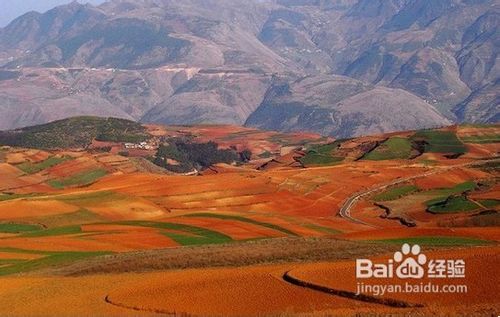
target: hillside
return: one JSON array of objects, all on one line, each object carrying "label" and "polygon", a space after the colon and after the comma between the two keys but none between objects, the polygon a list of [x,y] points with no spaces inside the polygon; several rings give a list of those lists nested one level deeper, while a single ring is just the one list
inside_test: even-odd
[{"label": "hillside", "polygon": [[[23,146],[60,148],[38,149],[0,145],[0,315],[19,316],[62,316],[73,315],[150,316],[152,311],[177,315],[274,316],[299,311],[314,316],[333,315],[346,316],[363,311],[379,314],[400,314],[404,308],[422,316],[465,313],[469,316],[491,315],[497,308],[500,215],[499,180],[500,125],[464,125],[433,129],[399,132],[336,140],[312,134],[270,132],[251,128],[223,125],[174,126],[144,125],[122,119],[79,117],[2,133]],[[416,245],[431,259],[459,259],[466,261],[467,275],[456,280],[471,287],[468,293],[452,293],[371,295],[370,291],[362,291],[364,302],[356,298],[355,259],[370,258],[390,262],[403,243]],[[173,174],[147,160],[157,153],[154,161],[184,168],[209,167],[196,173]],[[414,281],[414,286],[437,280],[425,277]],[[396,276],[390,283],[406,283],[411,283]],[[234,152],[245,153],[236,165]],[[136,144],[143,138],[146,133],[149,140]],[[262,292],[263,286],[271,292]]]},{"label": "hillside", "polygon": [[[73,3],[42,13],[27,13],[0,30],[0,112],[0,129],[11,129],[81,115],[113,116],[151,123],[178,124],[244,124],[282,131],[308,130],[339,137],[416,128],[416,122],[423,128],[455,122],[494,123],[498,121],[498,97],[495,89],[498,81],[497,44],[499,6],[494,0],[384,1],[380,0],[312,1],[277,0],[261,1],[192,0],[186,1],[125,1],[111,0],[98,7]],[[335,82],[341,74],[362,86],[373,88],[358,90],[354,84],[329,87],[349,97],[339,109],[339,99],[327,97],[315,103],[307,101],[307,92],[294,91],[293,100],[300,103],[299,107],[287,106],[282,110],[269,110],[271,105],[288,104],[283,100],[270,100],[278,85],[296,86],[295,82],[316,77],[317,81]],[[417,107],[411,115],[415,120],[386,115],[395,109],[397,103]],[[360,109],[376,109],[366,118],[356,115]],[[303,118],[305,113],[322,113],[312,118]]]},{"label": "hillside", "polygon": [[107,142],[131,142],[138,143],[146,140],[150,136],[146,133],[146,129],[139,124],[128,120],[112,118],[84,117],[76,117],[53,122],[47,124],[29,127],[8,131],[0,131],[0,145],[16,146],[28,148],[46,149],[87,148],[94,140]]}]

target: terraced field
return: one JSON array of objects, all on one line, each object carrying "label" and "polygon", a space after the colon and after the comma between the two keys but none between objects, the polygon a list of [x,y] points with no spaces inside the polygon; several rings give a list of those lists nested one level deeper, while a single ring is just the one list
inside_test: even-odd
[{"label": "terraced field", "polygon": [[412,149],[412,144],[410,140],[406,138],[396,137],[392,137],[383,143],[371,152],[364,156],[364,159],[369,160],[376,160],[407,159],[411,157]]},{"label": "terraced field", "polygon": [[[345,290],[332,282],[337,274],[351,274],[351,269],[338,261],[364,256],[381,256],[393,252],[403,243],[417,243],[439,254],[467,248],[464,254],[486,249],[493,258],[498,255],[499,231],[498,143],[472,140],[480,135],[497,135],[497,127],[452,127],[439,130],[420,131],[335,141],[312,135],[286,135],[228,126],[174,127],[149,126],[145,131],[156,137],[191,136],[201,142],[216,140],[222,145],[253,149],[252,159],[244,164],[217,164],[195,176],[177,175],[148,167],[142,152],[128,156],[79,149],[38,150],[2,147],[0,170],[0,315],[5,312],[4,303],[19,297],[31,305],[13,308],[14,315],[35,314],[43,309],[51,315],[61,314],[60,306],[43,294],[55,294],[74,314],[145,315],[160,313],[268,315],[289,314],[413,313],[423,315],[440,311],[436,306],[449,301],[445,297],[431,301],[423,308],[400,310],[393,307],[320,292],[295,285],[283,279],[287,271],[293,277]],[[499,305],[490,296],[472,298],[466,312],[491,311]],[[329,267],[325,281],[316,281],[314,273]],[[274,296],[263,294],[262,287],[268,287]],[[415,302],[414,298],[400,297],[400,301]],[[113,148],[123,146],[114,139]],[[453,311],[449,305],[444,311]]]}]

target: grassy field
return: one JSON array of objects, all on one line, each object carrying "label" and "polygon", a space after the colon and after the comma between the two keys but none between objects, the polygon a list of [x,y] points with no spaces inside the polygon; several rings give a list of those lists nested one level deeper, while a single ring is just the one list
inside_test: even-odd
[{"label": "grassy field", "polygon": [[470,201],[466,198],[462,196],[458,196],[456,197],[452,197],[443,202],[438,202],[434,204],[429,206],[427,210],[432,213],[438,214],[447,213],[452,213],[472,211],[479,209],[480,207],[475,203]]},{"label": "grassy field", "polygon": [[91,184],[100,178],[106,175],[107,171],[103,169],[95,169],[97,170],[88,171],[76,174],[67,178],[58,180],[52,180],[48,181],[49,185],[57,189],[61,189],[72,186],[85,186]]},{"label": "grassy field", "polygon": [[337,230],[332,228],[321,226],[316,224],[312,224],[308,223],[310,224],[304,224],[304,227],[315,230],[315,231],[319,232],[333,235],[343,233],[339,230]]},{"label": "grassy field", "polygon": [[196,213],[194,214],[186,215],[185,217],[208,218],[212,218],[237,221],[249,223],[260,226],[272,229],[286,234],[292,236],[297,236],[297,234],[287,229],[277,225],[269,223],[263,222],[248,218],[240,216],[228,215],[208,213]]},{"label": "grassy field", "polygon": [[363,157],[364,160],[371,160],[378,161],[382,160],[401,159],[407,159],[410,157],[412,149],[411,141],[405,138],[399,137],[392,137],[380,145],[375,149]]},{"label": "grassy field", "polygon": [[330,144],[322,145],[316,145],[310,148],[307,152],[305,156],[300,159],[301,163],[306,166],[315,166],[332,165],[337,164],[343,161],[345,159],[342,157],[337,157],[333,155],[334,150],[339,146],[339,142],[335,142]]},{"label": "grassy field", "polygon": [[406,186],[402,186],[389,189],[377,195],[372,198],[376,201],[390,201],[395,200],[408,195],[417,191],[418,191],[418,187],[417,187],[413,185],[404,185]]},{"label": "grassy field", "polygon": [[500,200],[494,199],[487,199],[483,200],[479,200],[479,203],[485,207],[488,208],[492,208],[496,207],[500,205]]},{"label": "grassy field", "polygon": [[16,199],[25,198],[35,197],[37,195],[35,194],[0,194],[0,202],[5,201]]},{"label": "grassy field", "polygon": [[492,134],[488,135],[482,135],[472,136],[462,137],[461,139],[466,143],[484,144],[495,143],[499,143],[500,141],[500,135],[496,134]]},{"label": "grassy field", "polygon": [[72,158],[66,157],[59,157],[53,156],[40,163],[34,163],[28,162],[17,165],[17,167],[23,171],[28,174],[34,174],[54,166],[71,159]]},{"label": "grassy field", "polygon": [[97,191],[95,192],[58,196],[50,199],[55,199],[60,201],[81,206],[96,204],[108,201],[118,200],[127,198],[126,196],[121,194],[110,191]]},{"label": "grassy field", "polygon": [[427,191],[424,193],[427,194],[436,196],[438,197],[426,202],[426,205],[429,207],[438,203],[443,202],[450,196],[460,194],[465,192],[474,190],[476,188],[476,184],[470,180],[469,182],[465,182],[457,185],[451,188],[446,188]]},{"label": "grassy field", "polygon": [[6,266],[0,266],[0,276],[5,275],[28,272],[50,267],[56,265],[68,263],[92,257],[109,254],[112,252],[100,251],[102,252],[59,252],[28,250],[9,248],[0,248],[0,252],[4,252],[24,254],[28,253],[29,254],[40,255],[40,258],[30,260],[16,259],[12,259],[4,260]]},{"label": "grassy field", "polygon": [[[227,243],[233,241],[233,239],[226,235],[212,230],[188,225],[173,223],[143,221],[127,221],[123,222],[117,222],[116,224],[124,225],[148,227],[166,230],[161,232],[161,233],[177,242],[181,245],[193,245],[214,244]],[[174,230],[178,232],[170,232],[167,230]],[[185,232],[185,234],[179,232]]]},{"label": "grassy field", "polygon": [[413,237],[392,239],[374,240],[370,240],[373,242],[385,244],[395,244],[400,245],[406,243],[411,244],[415,244],[433,246],[470,246],[487,245],[493,242],[485,240],[462,237],[436,236],[422,236],[420,237]]},{"label": "grassy field", "polygon": [[457,137],[455,133],[447,131],[429,130],[423,130],[425,131],[420,131],[415,134],[411,139],[418,140],[425,140],[427,143],[425,147],[425,152],[436,153],[453,153],[457,154],[462,153],[466,153],[467,149],[461,141]]},{"label": "grassy field", "polygon": [[40,230],[29,232],[23,234],[24,237],[38,237],[57,236],[66,235],[77,234],[82,232],[81,228],[78,224],[73,226],[68,226],[58,227]]},{"label": "grassy field", "polygon": [[41,226],[32,224],[11,223],[0,223],[0,233],[18,233],[36,231],[42,229]]}]

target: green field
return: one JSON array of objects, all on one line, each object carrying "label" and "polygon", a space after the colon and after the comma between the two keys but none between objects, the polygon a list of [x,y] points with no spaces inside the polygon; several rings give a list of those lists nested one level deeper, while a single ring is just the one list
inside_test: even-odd
[{"label": "green field", "polygon": [[438,162],[434,160],[427,159],[423,159],[418,161],[423,164],[425,166],[435,166]]},{"label": "green field", "polygon": [[[116,224],[124,225],[148,227],[167,230],[168,231],[161,231],[161,233],[182,245],[191,245],[214,244],[227,243],[233,241],[231,237],[213,230],[182,224],[161,222],[139,221],[126,221],[114,223]],[[168,230],[174,230],[178,232],[169,232]],[[186,234],[178,233],[180,231]]]},{"label": "green field", "polygon": [[500,141],[500,135],[496,134],[492,134],[488,135],[482,135],[474,136],[462,137],[462,140],[466,143],[484,144],[495,143],[499,143]]},{"label": "green field", "polygon": [[371,240],[371,242],[381,243],[388,244],[386,243],[401,245],[405,243],[411,244],[415,244],[431,246],[468,246],[487,245],[493,243],[490,241],[479,239],[469,238],[463,237],[441,236],[423,236],[421,237],[399,238],[395,239]]},{"label": "green field", "polygon": [[97,191],[88,193],[65,195],[59,195],[49,199],[54,199],[79,206],[83,206],[96,204],[108,201],[118,200],[127,198],[126,196],[121,194],[110,191]]},{"label": "green field", "polygon": [[269,223],[263,222],[248,218],[240,216],[228,215],[221,214],[205,213],[197,213],[193,214],[189,214],[184,217],[208,218],[212,218],[237,221],[249,223],[260,226],[268,228],[293,236],[297,236],[297,234],[287,229],[277,225]]},{"label": "green field", "polygon": [[77,225],[73,225],[75,226],[68,226],[58,227],[40,230],[25,233],[21,236],[26,237],[39,237],[56,236],[67,235],[78,234],[82,232],[81,226]]},{"label": "green field", "polygon": [[18,233],[36,231],[42,229],[42,227],[38,225],[30,224],[10,223],[0,223],[0,233]]},{"label": "green field", "polygon": [[97,170],[88,171],[76,174],[67,178],[62,179],[58,180],[51,180],[46,182],[51,186],[57,189],[63,189],[67,187],[74,186],[84,186],[89,185],[107,174],[107,171],[103,169],[95,169]]},{"label": "green field", "polygon": [[340,163],[345,159],[342,157],[337,157],[333,155],[334,150],[338,148],[339,141],[330,144],[322,145],[316,145],[307,150],[306,155],[300,159],[301,163],[306,166],[313,166],[334,165]]},{"label": "green field", "polygon": [[404,185],[406,186],[402,186],[389,189],[377,195],[373,198],[376,201],[390,201],[395,200],[408,195],[417,191],[418,191],[418,187],[417,187],[413,185]]},{"label": "green field", "polygon": [[485,207],[488,208],[494,208],[500,205],[500,200],[494,199],[485,199],[483,200],[479,200],[479,203]]},{"label": "green field", "polygon": [[273,156],[273,154],[271,152],[267,151],[265,151],[258,155],[259,158],[269,158]]},{"label": "green field", "polygon": [[425,152],[436,153],[453,153],[458,154],[467,152],[467,148],[465,146],[457,137],[455,133],[447,131],[428,130],[424,130],[416,133],[412,138],[414,141],[420,140],[424,140],[428,143],[425,146]]},{"label": "green field", "polygon": [[23,171],[28,174],[34,174],[54,166],[71,159],[72,158],[66,157],[59,157],[53,156],[40,163],[34,163],[28,162],[17,165],[17,167]]},{"label": "green field", "polygon": [[[425,204],[428,208],[432,208],[434,206],[442,204],[452,195],[458,195],[463,193],[467,191],[473,191],[476,187],[476,183],[472,182],[465,182],[450,188],[445,188],[430,190],[422,193],[428,195],[436,196],[437,197],[427,201],[426,200]],[[459,206],[461,203],[459,202],[455,202],[451,208],[456,208],[458,203]],[[467,208],[464,202],[464,207],[462,208]],[[435,209],[439,211],[439,208]],[[449,209],[448,207],[444,209]]]},{"label": "green field", "polygon": [[427,195],[432,195],[438,197],[426,202],[426,205],[429,207],[438,203],[443,202],[450,196],[460,194],[465,192],[474,190],[476,187],[476,183],[471,181],[462,183],[450,188],[437,189],[424,192]]},{"label": "green field", "polygon": [[26,198],[34,197],[37,195],[35,194],[0,194],[0,202],[3,201],[11,200],[15,199]]},{"label": "green field", "polygon": [[472,211],[479,209],[480,207],[475,203],[470,201],[466,198],[462,196],[457,196],[455,197],[451,197],[446,200],[435,203],[429,206],[427,210],[432,213],[438,214],[449,213],[454,213]]},{"label": "green field", "polygon": [[0,266],[0,276],[5,275],[29,272],[34,270],[46,268],[55,265],[69,263],[91,257],[111,254],[111,252],[102,251],[100,252],[57,252],[49,251],[27,250],[11,248],[0,248],[0,252],[4,252],[24,254],[31,254],[40,255],[41,257],[33,260],[13,259],[3,260],[5,266]]},{"label": "green field", "polygon": [[341,231],[331,228],[309,223],[310,224],[304,224],[303,226],[310,229],[314,230],[318,232],[329,234],[333,235],[342,233]]},{"label": "green field", "polygon": [[412,146],[411,141],[405,138],[397,137],[392,137],[377,147],[372,151],[367,154],[362,158],[365,160],[371,160],[378,161],[382,160],[403,159],[408,159],[411,155],[412,150]]}]

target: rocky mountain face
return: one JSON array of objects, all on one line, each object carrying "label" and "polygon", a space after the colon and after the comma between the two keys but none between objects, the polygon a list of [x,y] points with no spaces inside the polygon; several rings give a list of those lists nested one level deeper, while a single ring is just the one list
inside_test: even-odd
[{"label": "rocky mountain face", "polygon": [[311,129],[325,135],[332,135],[345,138],[355,135],[376,134],[386,131],[398,131],[404,128],[413,129],[418,129],[424,126],[443,126],[451,123],[429,104],[412,94],[403,90],[371,85],[348,77],[319,75],[303,78],[291,83],[285,82],[277,83],[268,91],[262,104],[247,120],[247,125],[256,126],[262,129],[276,129],[289,132]]},{"label": "rocky mountain face", "polygon": [[500,70],[498,62],[500,4],[493,0],[185,0],[111,0],[98,7],[73,3],[42,13],[27,13],[0,30],[0,129],[9,129],[77,115],[93,115],[112,116],[149,122],[177,124],[216,123],[245,124],[273,130],[318,132],[328,135],[346,137],[370,133],[439,126],[457,122],[499,122],[499,105],[498,86]]}]

